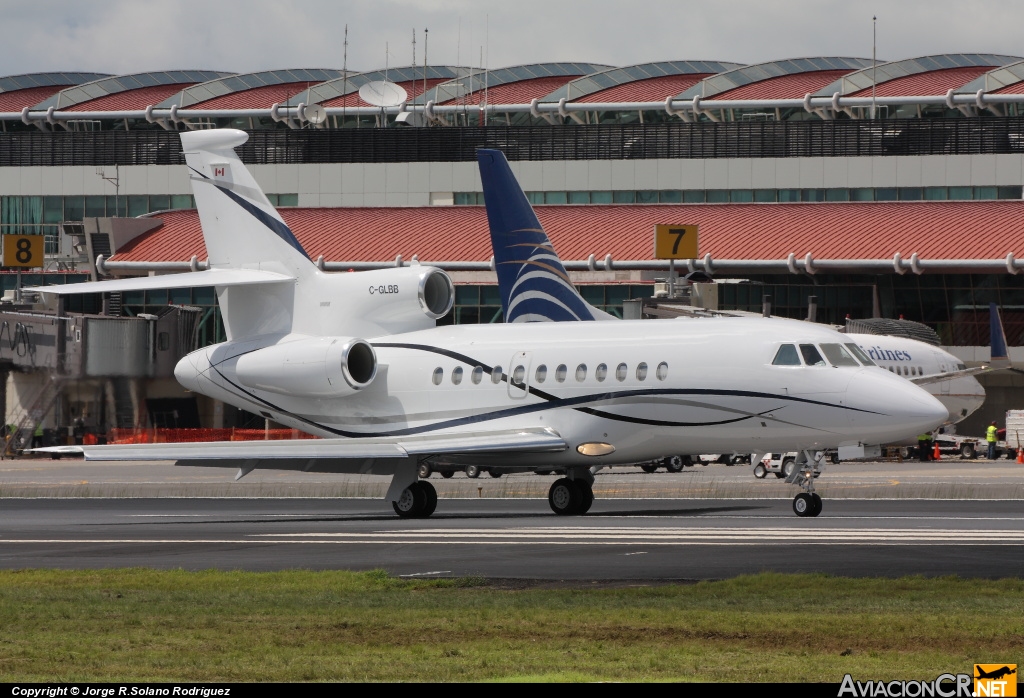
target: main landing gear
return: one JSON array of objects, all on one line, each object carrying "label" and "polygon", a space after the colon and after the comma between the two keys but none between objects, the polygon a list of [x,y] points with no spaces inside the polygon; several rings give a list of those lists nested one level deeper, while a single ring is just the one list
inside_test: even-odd
[{"label": "main landing gear", "polygon": [[551,508],[557,515],[581,515],[589,511],[594,501],[593,486],[593,476],[587,469],[580,474],[570,473],[570,477],[564,477],[557,480],[550,486],[548,500]]},{"label": "main landing gear", "polygon": [[436,508],[438,500],[436,490],[429,482],[420,480],[414,483],[404,490],[398,500],[393,503],[393,507],[398,516],[404,518],[428,518]]},{"label": "main landing gear", "polygon": [[800,517],[817,517],[823,509],[822,499],[814,490],[814,484],[815,478],[825,460],[825,454],[821,452],[812,452],[804,450],[800,452],[793,463],[793,469],[786,475],[786,482],[797,485],[804,491],[796,495],[792,505],[794,513]]}]

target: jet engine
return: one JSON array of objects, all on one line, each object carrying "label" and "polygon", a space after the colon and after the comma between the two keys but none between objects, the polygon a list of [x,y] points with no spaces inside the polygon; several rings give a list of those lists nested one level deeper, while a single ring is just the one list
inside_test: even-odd
[{"label": "jet engine", "polygon": [[344,274],[331,274],[326,276],[319,300],[322,312],[322,330],[325,334],[375,336],[420,330],[434,327],[437,320],[449,312],[454,302],[454,288],[450,277],[438,267],[414,265]]},{"label": "jet engine", "polygon": [[377,358],[373,347],[363,339],[340,337],[318,337],[290,341],[256,350],[240,357],[236,364],[236,375],[240,383],[250,388],[259,389],[281,394],[317,397],[340,397],[351,394],[368,386],[374,379],[377,369]]}]

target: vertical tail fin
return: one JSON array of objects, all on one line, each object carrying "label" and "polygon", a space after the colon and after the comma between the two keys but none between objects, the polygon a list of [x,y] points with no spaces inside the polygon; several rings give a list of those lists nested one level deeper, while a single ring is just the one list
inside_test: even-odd
[{"label": "vertical tail fin", "polygon": [[234,129],[217,129],[182,133],[181,138],[211,267],[230,268],[254,267],[271,263],[280,271],[300,276],[314,271],[315,267],[294,235],[268,200],[233,149],[247,142],[248,134]]},{"label": "vertical tail fin", "polygon": [[1008,368],[1011,364],[1008,354],[1007,344],[1004,329],[996,303],[990,303],[990,365],[994,368]]},{"label": "vertical tail fin", "polygon": [[557,321],[580,321],[616,319],[610,315],[589,305],[576,291],[563,265],[511,170],[503,153],[497,150],[479,149],[477,153],[500,292],[506,322]]}]

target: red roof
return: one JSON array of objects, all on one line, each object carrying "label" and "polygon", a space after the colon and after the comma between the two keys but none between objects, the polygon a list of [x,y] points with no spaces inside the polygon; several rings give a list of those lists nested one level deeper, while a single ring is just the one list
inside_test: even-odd
[{"label": "red roof", "polygon": [[42,86],[4,92],[0,92],[0,112],[19,112],[25,107],[32,107],[68,86]]},{"label": "red roof", "polygon": [[670,96],[678,95],[710,74],[681,74],[654,77],[613,86],[586,96],[580,99],[575,99],[570,96],[567,101],[584,103],[605,102],[624,102],[661,101]]},{"label": "red roof", "polygon": [[750,99],[792,99],[803,98],[806,94],[815,92],[847,74],[854,71],[841,69],[835,70],[811,71],[779,76],[744,85],[713,95],[707,99],[727,99],[731,100]]},{"label": "red roof", "polygon": [[[956,89],[987,72],[993,67],[973,66],[923,72],[894,79],[876,85],[876,95],[881,97],[888,96],[917,96],[945,94],[949,89]],[[871,96],[871,87],[865,89],[846,96]]]},{"label": "red roof", "polygon": [[155,105],[195,83],[177,83],[179,84],[160,85],[122,91],[79,103],[66,109],[66,111],[107,111],[138,110],[143,109],[150,105]]},{"label": "red roof", "polygon": [[[1024,94],[1024,80],[1012,83],[992,92],[992,94]],[[0,99],[2,99],[2,95],[0,95]]]},{"label": "red roof", "polygon": [[[537,206],[537,214],[560,255],[567,260],[585,259],[591,254],[623,260],[651,260],[653,227],[656,223],[700,225],[700,252],[721,259],[785,259],[791,252],[800,259],[808,253],[819,259],[888,259],[898,252],[907,260],[915,252],[925,259],[1002,258],[1011,252],[1024,258],[1024,200],[987,201],[649,205]],[[285,208],[280,212],[313,260],[322,254],[328,261],[389,261],[399,254],[408,261],[414,255],[425,261],[486,261],[491,253],[485,210],[477,206],[439,206],[420,208]],[[114,261],[188,261],[192,255],[207,259],[195,210],[158,214],[165,223],[118,251]]]},{"label": "red roof", "polygon": [[[372,106],[360,99],[357,92],[352,93],[332,98],[320,103],[326,107],[357,107]],[[405,90],[410,100],[416,97],[424,92],[424,80],[411,80],[398,83],[397,84]],[[440,77],[426,80],[426,90],[430,90],[437,85],[448,80]]]},{"label": "red roof", "polygon": [[[580,76],[574,75],[534,78],[498,85],[487,89],[487,99],[490,104],[512,104],[527,103],[536,98],[543,97],[564,85],[568,82]],[[474,84],[475,91],[471,94],[444,102],[443,104],[465,104],[476,105],[483,101],[485,91]],[[459,79],[467,88],[469,85],[469,77]]]},{"label": "red roof", "polygon": [[283,83],[263,86],[222,95],[205,101],[190,105],[188,109],[247,109],[268,108],[277,103],[285,103],[294,95],[314,85],[320,84],[321,81],[300,81],[302,82]]}]

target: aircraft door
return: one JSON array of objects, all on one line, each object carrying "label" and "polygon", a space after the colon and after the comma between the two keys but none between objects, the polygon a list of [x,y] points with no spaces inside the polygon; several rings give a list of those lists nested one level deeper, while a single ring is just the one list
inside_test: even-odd
[{"label": "aircraft door", "polygon": [[508,378],[508,393],[510,398],[515,399],[522,399],[528,394],[529,390],[531,365],[532,361],[532,352],[518,352],[510,359]]}]

